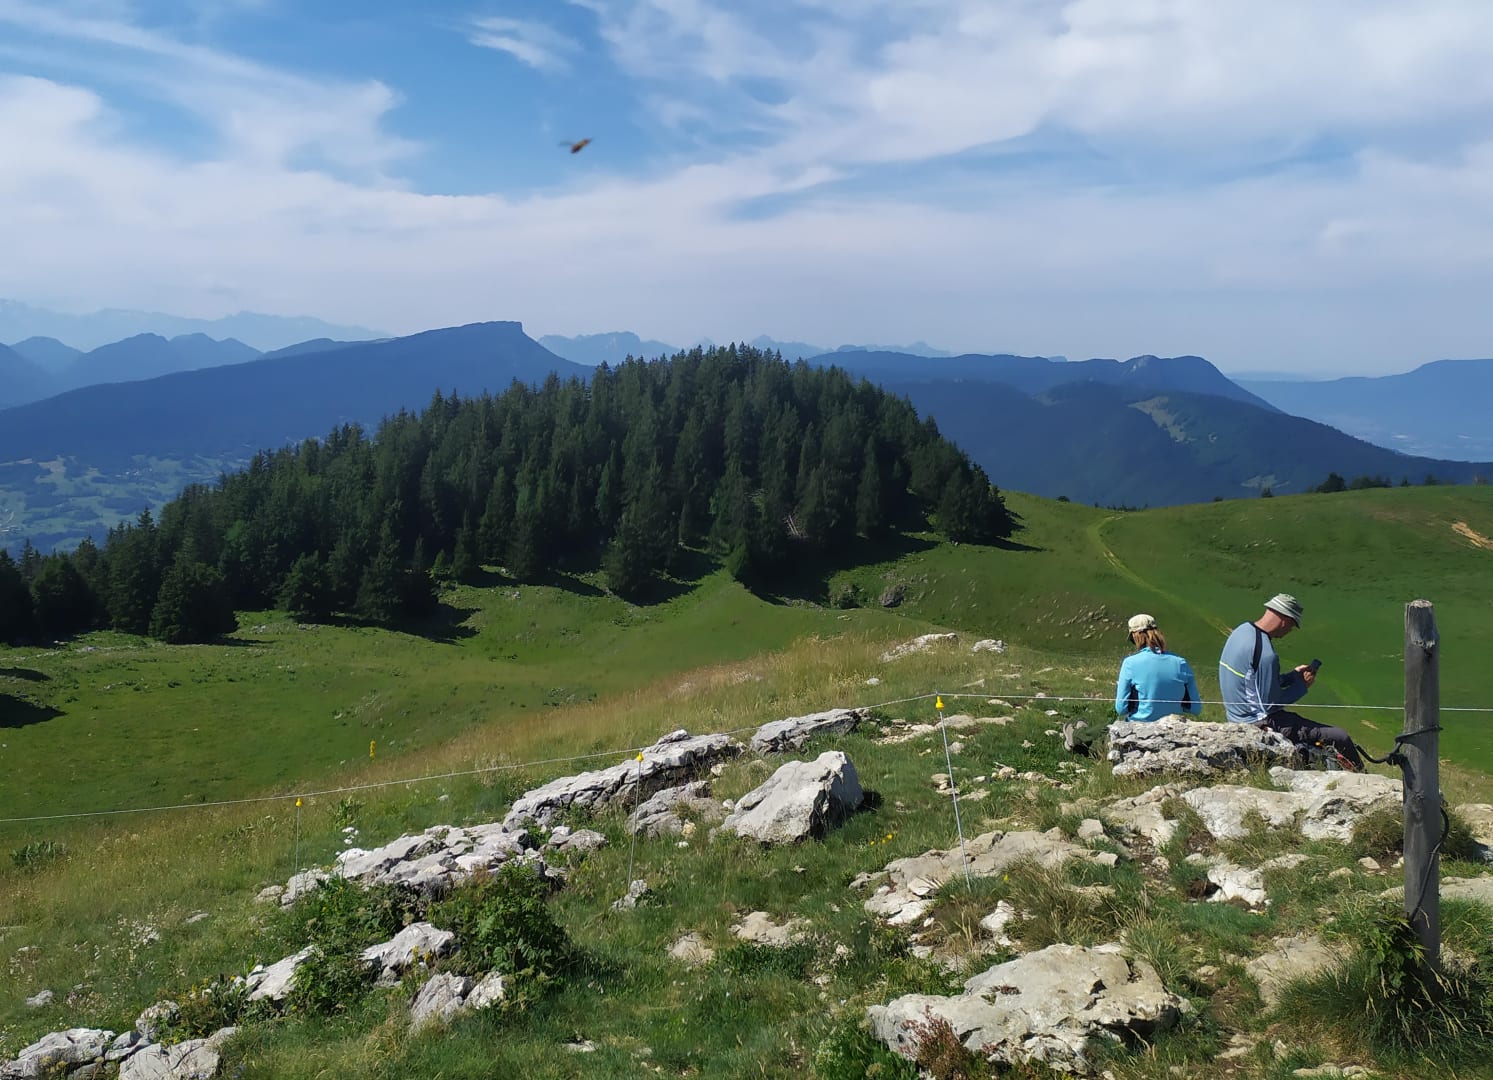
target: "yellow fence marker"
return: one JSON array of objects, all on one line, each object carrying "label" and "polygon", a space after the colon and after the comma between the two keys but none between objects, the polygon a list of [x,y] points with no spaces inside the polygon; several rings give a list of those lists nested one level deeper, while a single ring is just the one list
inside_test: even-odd
[{"label": "yellow fence marker", "polygon": [[369,754],[370,760],[375,759],[376,745],[376,740],[370,740],[369,749]]}]

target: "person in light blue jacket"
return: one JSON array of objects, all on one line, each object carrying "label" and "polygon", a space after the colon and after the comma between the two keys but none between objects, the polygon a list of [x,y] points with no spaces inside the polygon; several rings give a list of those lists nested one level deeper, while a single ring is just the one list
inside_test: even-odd
[{"label": "person in light blue jacket", "polygon": [[1185,658],[1168,652],[1165,639],[1154,617],[1148,614],[1137,614],[1128,621],[1129,639],[1136,650],[1121,663],[1116,691],[1115,709],[1124,719],[1147,722],[1166,717],[1201,713],[1201,698],[1193,671]]}]

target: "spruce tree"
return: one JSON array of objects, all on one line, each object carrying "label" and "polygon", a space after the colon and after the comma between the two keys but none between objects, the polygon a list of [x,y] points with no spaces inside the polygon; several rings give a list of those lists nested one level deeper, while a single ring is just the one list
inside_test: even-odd
[{"label": "spruce tree", "polygon": [[214,568],[190,558],[179,558],[163,577],[158,600],[152,613],[150,625],[151,636],[171,644],[201,643],[209,641],[238,628],[223,576]]}]

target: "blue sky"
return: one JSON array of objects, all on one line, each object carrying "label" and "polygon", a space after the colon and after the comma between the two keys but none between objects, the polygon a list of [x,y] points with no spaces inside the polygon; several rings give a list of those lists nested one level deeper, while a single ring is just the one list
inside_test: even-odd
[{"label": "blue sky", "polygon": [[[1256,0],[600,0],[325,4],[270,0],[0,0],[0,296],[67,311],[126,306],[208,318],[244,309],[369,325],[397,333],[482,319],[519,318],[533,335],[629,329],[664,341],[773,337],[828,343],[925,340],[945,348],[1079,356],[1202,353],[1226,369],[1382,374],[1448,356],[1493,356],[1493,8],[1471,0],[1263,2]],[[578,155],[559,144],[592,138]]]}]

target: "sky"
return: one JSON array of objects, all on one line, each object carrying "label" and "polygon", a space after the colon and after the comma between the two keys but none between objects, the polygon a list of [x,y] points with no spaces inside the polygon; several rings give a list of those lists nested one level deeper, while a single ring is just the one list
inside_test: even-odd
[{"label": "sky", "polygon": [[533,336],[627,330],[668,342],[772,337],[826,343],[924,341],[949,350],[1086,357],[1200,353],[1225,370],[1381,375],[1447,357],[1493,357],[1493,3],[1474,0],[850,0],[554,0],[298,3],[293,0],[0,0],[0,296],[66,312],[129,307],[208,319],[242,310],[316,317],[401,333],[488,319],[518,319]]}]

